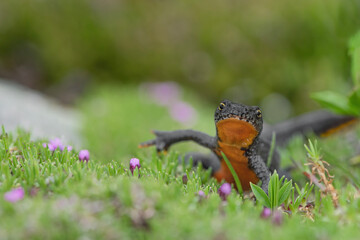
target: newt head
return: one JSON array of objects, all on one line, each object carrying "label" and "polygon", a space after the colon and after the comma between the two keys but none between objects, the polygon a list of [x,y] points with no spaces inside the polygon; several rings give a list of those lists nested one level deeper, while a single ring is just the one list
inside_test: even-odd
[{"label": "newt head", "polygon": [[262,130],[263,122],[261,111],[259,107],[255,106],[248,106],[241,104],[235,103],[228,100],[223,100],[219,105],[215,112],[215,121],[218,141],[224,144],[242,148],[248,148],[253,142],[256,137],[260,134]]}]

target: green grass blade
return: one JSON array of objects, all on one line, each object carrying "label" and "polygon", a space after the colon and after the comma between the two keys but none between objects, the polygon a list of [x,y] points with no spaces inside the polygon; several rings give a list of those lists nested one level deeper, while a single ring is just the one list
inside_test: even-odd
[{"label": "green grass blade", "polygon": [[268,192],[271,205],[271,208],[276,208],[274,207],[278,206],[278,201],[279,183],[279,177],[276,171],[276,169],[272,175],[271,175],[268,187]]},{"label": "green grass blade", "polygon": [[272,136],[271,144],[268,157],[267,162],[267,166],[270,167],[273,155],[275,149],[276,141],[276,133],[274,132],[273,131]]},{"label": "green grass blade", "polygon": [[275,183],[274,184],[274,179],[273,174],[270,178],[269,184],[268,187],[268,194],[270,202],[270,207],[273,208],[274,202],[274,191],[273,191]]},{"label": "green grass blade", "polygon": [[305,193],[301,193],[297,198],[295,201],[295,203],[293,204],[295,208],[295,209],[299,209],[298,208],[300,205],[306,193],[304,192]]},{"label": "green grass blade", "polygon": [[307,189],[307,193],[305,197],[305,201],[307,201],[307,200],[315,185],[313,183],[308,191]]},{"label": "green grass blade", "polygon": [[285,202],[286,198],[287,200],[291,192],[292,188],[292,181],[290,181],[288,182],[282,186],[280,190],[279,191],[279,196],[278,205],[280,205],[284,202]]},{"label": "green grass blade", "polygon": [[243,192],[242,188],[241,183],[238,176],[235,171],[232,165],[226,156],[222,151],[221,153],[222,155],[224,160],[228,167],[235,181],[236,186],[240,195],[241,195],[241,197],[243,196]]},{"label": "green grass blade", "polygon": [[295,182],[295,187],[297,191],[297,192],[300,196],[301,192],[301,191],[297,184]]},{"label": "green grass blade", "polygon": [[263,203],[266,207],[271,208],[271,205],[270,200],[268,196],[259,186],[252,183],[250,183],[251,188],[257,200]]}]

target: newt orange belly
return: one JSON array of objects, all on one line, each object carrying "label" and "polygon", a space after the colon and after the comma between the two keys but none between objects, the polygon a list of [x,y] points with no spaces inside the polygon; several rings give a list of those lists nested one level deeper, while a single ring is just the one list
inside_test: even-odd
[{"label": "newt orange belly", "polygon": [[[253,141],[258,134],[255,128],[248,122],[233,118],[230,118],[219,121],[217,124],[218,137],[218,147],[216,150],[217,155],[221,156],[221,151],[226,155],[233,167],[240,180],[242,187],[245,191],[250,189],[250,182],[256,183],[260,180],[256,175],[248,166],[248,160],[245,154],[246,149],[253,143]],[[221,158],[221,166],[219,170],[214,173],[214,177],[219,181],[225,180],[226,182],[233,183],[235,182],[233,177],[231,173],[224,160]]]}]

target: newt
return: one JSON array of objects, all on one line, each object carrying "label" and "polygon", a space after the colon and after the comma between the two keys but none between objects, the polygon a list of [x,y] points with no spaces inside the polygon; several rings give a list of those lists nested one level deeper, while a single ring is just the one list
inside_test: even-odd
[{"label": "newt", "polygon": [[[294,134],[298,132],[303,133],[309,130],[319,133],[328,131],[343,124],[346,124],[354,120],[354,117],[338,116],[328,113],[317,113],[311,114],[306,117],[299,117],[290,121],[276,125],[270,129],[268,126],[264,137],[261,137],[263,126],[263,119],[261,109],[257,106],[249,106],[224,100],[219,105],[215,111],[215,118],[216,135],[213,137],[201,132],[189,129],[187,130],[165,131],[152,131],[157,138],[141,143],[139,147],[144,147],[155,146],[158,152],[167,151],[171,145],[183,141],[193,141],[202,146],[211,150],[212,154],[208,155],[200,153],[189,153],[185,155],[185,160],[193,159],[194,165],[201,163],[203,167],[212,169],[212,176],[220,182],[224,180],[235,185],[235,181],[221,154],[222,152],[228,158],[240,180],[243,190],[246,191],[250,190],[250,183],[257,184],[261,179],[262,185],[262,189],[267,193],[270,175],[275,169],[281,175],[286,175],[286,172],[279,168],[280,156],[276,149],[271,157],[269,167],[267,163],[271,146],[269,138],[269,132],[273,130],[279,131],[280,135],[280,142],[284,142]],[[281,126],[287,127],[290,130],[281,129]]]}]

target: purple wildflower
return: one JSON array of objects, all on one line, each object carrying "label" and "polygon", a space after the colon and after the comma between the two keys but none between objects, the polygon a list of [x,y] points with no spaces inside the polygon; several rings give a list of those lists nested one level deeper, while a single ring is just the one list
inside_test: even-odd
[{"label": "purple wildflower", "polygon": [[11,202],[13,203],[18,201],[22,199],[23,199],[25,193],[23,188],[22,187],[18,187],[20,188],[17,188],[5,193],[4,198],[6,201]]},{"label": "purple wildflower", "polygon": [[135,158],[131,158],[130,162],[129,166],[130,164],[130,170],[132,173],[133,175],[133,173],[135,169],[135,168],[139,168],[141,167],[139,159]]},{"label": "purple wildflower", "polygon": [[270,208],[264,207],[264,208],[260,216],[261,218],[266,219],[270,217],[271,216],[271,212],[272,212]]},{"label": "purple wildflower", "polygon": [[59,145],[58,147],[60,151],[63,151],[65,147],[64,145]]},{"label": "purple wildflower", "polygon": [[225,183],[219,188],[218,193],[219,195],[222,199],[224,202],[227,198],[227,197],[231,192],[231,185],[229,183]]},{"label": "purple wildflower", "polygon": [[160,105],[168,105],[175,101],[179,98],[180,93],[179,86],[174,82],[163,82],[161,83],[154,83],[146,84],[145,87],[150,96],[154,101]]},{"label": "purple wildflower", "polygon": [[47,145],[49,150],[53,152],[54,150],[55,152],[56,148],[53,144],[50,143]]},{"label": "purple wildflower", "polygon": [[72,151],[73,147],[69,145],[67,146],[67,150],[68,152]]},{"label": "purple wildflower", "polygon": [[277,210],[273,212],[272,223],[275,225],[280,226],[283,222],[283,215],[282,211]]},{"label": "purple wildflower", "polygon": [[206,194],[201,190],[198,191],[198,196],[201,198],[205,198],[206,196]]},{"label": "purple wildflower", "polygon": [[196,113],[193,107],[188,104],[184,102],[178,101],[170,106],[170,109],[169,109],[171,117],[175,120],[181,123],[185,123],[186,124],[194,122],[196,119]]},{"label": "purple wildflower", "polygon": [[64,145],[63,145],[61,140],[59,138],[55,138],[55,139],[50,140],[50,145],[51,143],[56,150],[58,148],[62,151],[64,149]]},{"label": "purple wildflower", "polygon": [[84,161],[88,162],[90,157],[90,155],[89,151],[85,149],[86,150],[81,150],[79,153],[79,159],[80,161]]},{"label": "purple wildflower", "polygon": [[62,143],[60,139],[59,138],[55,138],[55,139],[50,140],[48,144],[44,143],[43,142],[43,147],[46,148],[46,147],[51,151],[53,152],[54,151],[57,149],[60,149],[58,150],[63,151],[65,147]]}]

